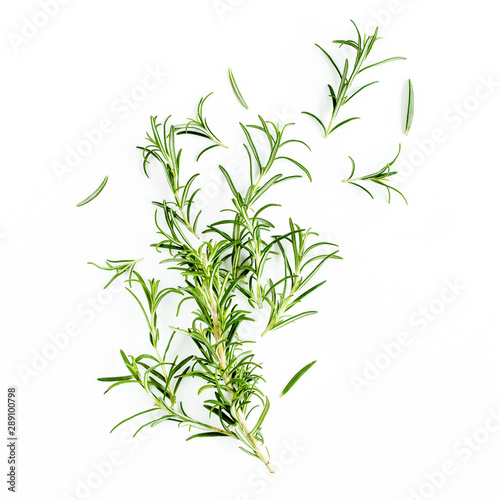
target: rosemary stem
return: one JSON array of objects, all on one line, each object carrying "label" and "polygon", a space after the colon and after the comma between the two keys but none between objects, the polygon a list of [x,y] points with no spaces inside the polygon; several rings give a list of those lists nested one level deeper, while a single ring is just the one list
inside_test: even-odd
[{"label": "rosemary stem", "polygon": [[[223,343],[221,341],[221,336],[219,318],[217,307],[213,293],[209,284],[207,290],[209,297],[211,306],[215,340],[217,344],[217,354],[219,358],[219,364],[222,370],[224,383],[227,387],[231,387],[231,382],[226,372],[227,365],[224,347]],[[239,426],[249,439],[255,452],[260,460],[265,464],[270,473],[275,473],[274,469],[270,461],[270,457],[265,453],[260,444],[253,435],[249,428],[243,413],[239,407],[236,412]],[[229,389],[228,392],[230,399],[233,400],[234,395],[233,391]]]},{"label": "rosemary stem", "polygon": [[330,135],[332,131],[332,127],[335,120],[337,116],[340,109],[340,106],[337,106],[332,112],[332,116],[325,133],[325,138],[326,138]]},{"label": "rosemary stem", "polygon": [[[256,262],[255,263],[256,267],[259,267],[260,254],[261,246],[261,242],[260,238],[256,237],[254,228],[251,222],[247,218],[243,218],[247,225],[249,231],[251,231],[255,241],[255,250],[254,248]],[[251,201],[257,191],[258,188],[265,175],[265,170],[260,172],[260,173],[255,183],[251,187],[248,193],[247,198],[248,208],[251,208],[252,204]],[[263,301],[261,291],[261,283],[260,276],[257,276],[256,281],[256,300],[258,308],[261,309],[263,308]]]}]

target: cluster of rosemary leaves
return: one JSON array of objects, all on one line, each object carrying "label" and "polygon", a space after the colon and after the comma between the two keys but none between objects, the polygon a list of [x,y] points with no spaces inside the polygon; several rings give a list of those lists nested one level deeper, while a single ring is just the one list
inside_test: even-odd
[{"label": "cluster of rosemary leaves", "polygon": [[[244,325],[252,320],[252,310],[262,309],[269,315],[262,336],[317,312],[299,308],[302,301],[326,282],[316,277],[327,260],[340,259],[336,244],[318,240],[315,232],[290,219],[287,230],[278,232],[268,216],[269,210],[280,205],[265,200],[275,186],[303,177],[312,180],[309,170],[301,163],[287,154],[287,145],[298,144],[310,149],[306,143],[288,135],[291,124],[281,125],[258,116],[258,123],[240,124],[244,148],[248,158],[248,172],[245,189],[238,189],[235,180],[224,166],[218,166],[231,194],[231,205],[221,209],[221,218],[208,224],[202,231],[199,227],[200,211],[195,208],[198,173],[188,177],[184,174],[181,148],[178,143],[184,134],[195,135],[208,142],[197,158],[211,149],[225,146],[210,128],[202,109],[208,96],[199,101],[195,117],[182,124],[172,124],[170,116],[161,121],[152,116],[146,145],[141,147],[144,172],[147,176],[152,161],[164,171],[168,195],[161,201],[155,201],[155,222],[160,238],[153,244],[164,257],[160,264],[183,277],[183,284],[176,287],[165,286],[156,278],[146,279],[137,269],[139,260],[110,260],[96,266],[113,274],[109,283],[120,277],[124,278],[126,288],[142,312],[150,345],[149,351],[139,355],[121,352],[126,374],[98,379],[110,383],[108,390],[126,384],[138,385],[150,396],[150,406],[120,422],[117,426],[140,415],[149,414],[151,420],[139,429],[169,421],[196,431],[187,440],[202,437],[230,437],[237,441],[241,450],[262,461],[270,472],[274,471],[264,440],[263,424],[270,407],[270,400],[262,390],[262,367],[255,359],[251,341],[241,339],[239,333]],[[342,72],[327,53],[341,79],[336,92],[329,86],[333,107],[330,123],[326,126],[315,116],[327,136],[348,120],[334,126],[339,109],[368,84],[349,95],[354,78],[364,70],[395,58],[364,66],[379,32],[362,38],[356,26],[358,41],[335,41],[355,48],[357,56],[351,73],[347,59]],[[190,305],[193,316],[191,324],[174,326],[166,335],[158,329],[159,317],[164,314],[163,303],[176,300],[177,312]],[[354,162],[351,158],[353,167],[351,175],[346,181],[368,191],[358,181],[371,181],[402,194],[387,183],[395,160],[374,174],[353,180]],[[187,378],[199,380],[199,407],[194,411],[183,404],[181,387]],[[177,334],[190,339],[192,353],[184,357],[177,354],[172,341]],[[315,361],[305,366],[292,378],[283,391],[282,396],[314,365]],[[247,107],[230,69],[229,80],[238,102]],[[280,262],[281,276],[271,274],[270,261]],[[88,198],[87,202],[101,192],[104,185]],[[194,415],[200,415],[200,409],[205,411],[205,419]]]},{"label": "cluster of rosemary leaves", "polygon": [[[161,238],[155,245],[158,251],[168,254],[162,263],[184,276],[184,284],[176,288],[162,286],[158,279],[146,280],[136,269],[136,260],[108,261],[102,268],[114,273],[113,280],[118,275],[126,274],[127,289],[139,305],[144,315],[151,349],[149,353],[136,356],[121,353],[129,374],[99,379],[111,383],[110,388],[125,384],[139,384],[151,397],[152,406],[133,416],[155,412],[148,425],[156,425],[164,421],[172,421],[202,431],[188,438],[226,436],[239,440],[242,450],[262,460],[269,470],[273,470],[264,442],[262,424],[270,406],[269,399],[258,386],[262,380],[261,367],[255,360],[249,342],[239,338],[238,331],[242,324],[251,320],[248,308],[268,308],[269,319],[263,335],[315,312],[293,312],[303,299],[325,282],[313,283],[313,278],[327,259],[338,258],[336,245],[309,240],[316,235],[290,220],[289,230],[283,234],[273,234],[274,226],[264,214],[276,204],[263,202],[263,195],[275,186],[302,176],[312,178],[306,167],[286,154],[286,145],[301,141],[285,137],[289,124],[282,127],[259,116],[259,124],[241,125],[249,164],[247,188],[240,192],[227,170],[220,167],[232,195],[232,206],[224,210],[224,218],[208,225],[201,239],[197,228],[200,212],[193,213],[193,204],[197,191],[192,186],[198,174],[186,179],[182,176],[181,153],[176,144],[179,132],[191,131],[189,127],[168,125],[168,118],[162,123],[153,116],[147,145],[142,148],[145,174],[153,157],[163,168],[171,198],[153,204],[157,207],[155,220]],[[180,307],[185,303],[191,303],[194,318],[190,326],[176,328],[163,340],[157,326],[163,300],[177,299]],[[207,419],[203,421],[193,418],[178,397],[179,387],[187,377],[199,378],[201,383],[199,394],[204,397],[200,403],[207,412]],[[183,333],[193,341],[194,354],[181,359],[172,352],[172,336]],[[270,259],[282,259],[283,277],[275,281],[269,278],[267,272]],[[255,134],[261,134],[268,142],[268,150],[264,153],[256,147]],[[287,162],[299,173],[286,176],[281,170]],[[205,138],[215,142],[214,135]],[[316,250],[325,247],[324,253]]]},{"label": "cluster of rosemary leaves", "polygon": [[332,109],[330,119],[328,123],[324,122],[316,115],[310,112],[304,111],[303,113],[310,116],[317,121],[325,135],[327,137],[340,127],[354,120],[360,119],[357,117],[352,117],[335,124],[335,121],[342,107],[363,90],[379,82],[375,81],[370,82],[363,85],[355,91],[351,91],[357,76],[367,70],[383,64],[398,60],[404,60],[404,57],[390,57],[377,62],[365,65],[366,61],[370,54],[377,40],[379,40],[377,27],[372,35],[362,35],[354,21],[351,21],[355,28],[357,40],[335,40],[331,43],[338,44],[340,48],[345,45],[354,49],[355,55],[354,61],[349,64],[349,59],[345,58],[343,67],[337,64],[329,53],[323,48],[317,44],[316,45],[326,56],[333,67],[339,79],[336,92],[334,86],[330,84],[328,86]]}]

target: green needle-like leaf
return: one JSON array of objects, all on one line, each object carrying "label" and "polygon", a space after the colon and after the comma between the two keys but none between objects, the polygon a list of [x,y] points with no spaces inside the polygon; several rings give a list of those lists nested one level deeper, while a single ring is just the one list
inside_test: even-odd
[{"label": "green needle-like leaf", "polygon": [[226,434],[215,432],[204,432],[206,433],[201,433],[192,435],[185,440],[188,441],[189,441],[196,438],[215,437],[223,437],[228,435]]},{"label": "green needle-like leaf", "polygon": [[307,371],[318,361],[315,360],[305,366],[296,373],[287,384],[283,390],[280,396],[281,397],[282,397],[290,391],[290,390]]},{"label": "green needle-like leaf", "polygon": [[414,94],[413,85],[410,78],[408,81],[408,100],[407,113],[405,130],[405,134],[408,135],[413,122],[414,110]]},{"label": "green needle-like leaf", "polygon": [[106,176],[102,182],[96,190],[90,195],[82,201],[75,206],[80,207],[87,204],[96,198],[103,190],[108,180],[108,176]]},{"label": "green needle-like leaf", "polygon": [[228,73],[230,84],[234,94],[238,101],[244,108],[248,110],[249,108],[242,95],[237,84],[233,73],[231,69],[232,68],[228,68]]}]

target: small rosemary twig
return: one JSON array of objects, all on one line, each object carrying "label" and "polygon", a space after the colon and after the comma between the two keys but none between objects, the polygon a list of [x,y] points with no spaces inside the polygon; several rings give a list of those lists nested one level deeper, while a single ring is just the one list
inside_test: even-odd
[{"label": "small rosemary twig", "polygon": [[378,171],[358,178],[353,178],[355,171],[355,163],[351,156],[350,158],[352,165],[351,175],[346,179],[342,181],[356,186],[364,191],[373,199],[374,198],[371,192],[365,187],[358,183],[360,181],[370,181],[386,188],[388,193],[388,202],[391,203],[391,190],[397,192],[404,200],[406,204],[408,204],[407,200],[403,194],[399,190],[394,187],[389,185],[388,183],[391,179],[391,177],[397,174],[397,171],[391,171],[391,167],[395,163],[401,152],[401,145],[400,143],[398,152],[395,158],[385,166]]},{"label": "small rosemary twig", "polygon": [[196,158],[197,162],[203,154],[213,148],[218,147],[229,148],[225,144],[220,141],[210,128],[206,119],[203,113],[203,107],[206,100],[214,93],[210,93],[205,97],[200,99],[199,104],[198,102],[196,117],[188,119],[188,122],[184,125],[180,125],[176,126],[177,135],[184,134],[190,134],[202,137],[214,143],[201,151]]},{"label": "small rosemary twig", "polygon": [[324,122],[316,115],[310,112],[304,111],[303,113],[310,116],[320,125],[325,137],[327,137],[340,127],[354,120],[359,119],[359,117],[355,117],[349,118],[337,124],[334,123],[341,108],[355,96],[363,90],[379,82],[377,80],[364,85],[354,92],[349,93],[357,76],[364,71],[373,67],[393,61],[406,59],[403,57],[392,57],[364,66],[367,59],[371,52],[376,41],[380,39],[378,36],[378,26],[373,34],[369,36],[365,34],[362,36],[356,24],[351,20],[355,28],[357,35],[357,40],[335,40],[332,42],[341,46],[346,45],[354,49],[356,54],[352,66],[352,70],[349,71],[350,66],[349,59],[345,58],[342,71],[332,57],[327,51],[317,44],[316,45],[326,56],[332,65],[340,80],[335,91],[333,86],[329,84],[328,87],[332,108],[331,115],[328,125]]}]

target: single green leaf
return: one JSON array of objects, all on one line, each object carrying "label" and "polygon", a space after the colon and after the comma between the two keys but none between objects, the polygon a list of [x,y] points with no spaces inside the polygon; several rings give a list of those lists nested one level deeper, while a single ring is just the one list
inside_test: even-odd
[{"label": "single green leaf", "polygon": [[314,361],[305,366],[294,375],[285,387],[282,392],[280,396],[281,397],[283,397],[296,383],[317,361],[317,360]]},{"label": "single green leaf", "polygon": [[411,80],[411,79],[408,80],[409,86],[408,103],[407,112],[405,132],[406,135],[408,135],[413,121],[414,113],[414,93],[413,86]]},{"label": "single green leaf", "polygon": [[98,196],[102,191],[106,185],[106,184],[108,180],[108,176],[106,176],[102,182],[96,190],[90,195],[82,201],[75,206],[80,207],[90,202]]},{"label": "single green leaf", "polygon": [[231,86],[234,93],[236,97],[239,102],[244,108],[248,110],[248,106],[243,97],[236,82],[234,75],[231,69],[232,68],[228,68],[228,74]]},{"label": "single green leaf", "polygon": [[207,432],[203,433],[199,433],[191,436],[186,439],[186,441],[189,441],[196,438],[211,437],[226,437],[227,435],[222,433],[216,432]]},{"label": "single green leaf", "polygon": [[302,114],[305,114],[310,116],[318,122],[322,129],[325,135],[326,135],[326,128],[322,121],[317,116],[312,113],[305,111],[303,111]]},{"label": "single green leaf", "polygon": [[251,433],[252,435],[256,433],[260,428],[270,408],[270,403],[269,398],[266,397],[264,407],[262,412],[254,426],[254,427]]},{"label": "single green leaf", "polygon": [[133,379],[133,376],[129,375],[128,376],[108,377],[99,378],[96,380],[103,382],[113,382],[129,380]]},{"label": "single green leaf", "polygon": [[124,423],[136,417],[152,411],[156,411],[160,408],[152,408],[135,414],[123,420],[112,428],[110,432],[111,433],[118,427]]}]

